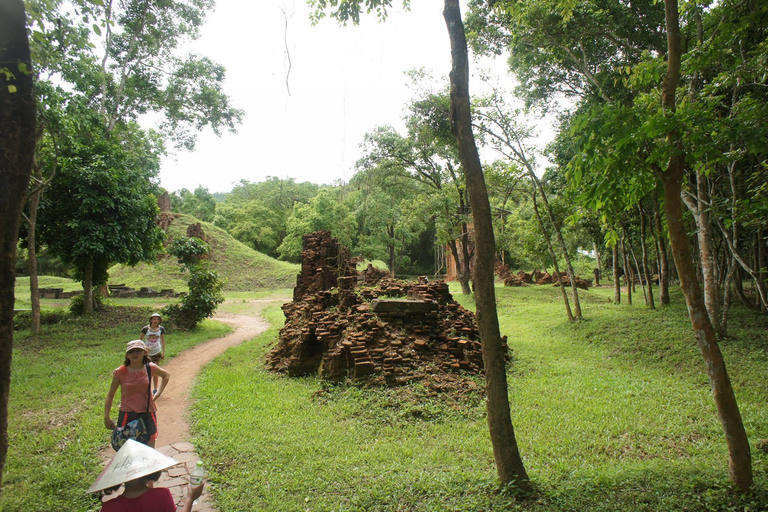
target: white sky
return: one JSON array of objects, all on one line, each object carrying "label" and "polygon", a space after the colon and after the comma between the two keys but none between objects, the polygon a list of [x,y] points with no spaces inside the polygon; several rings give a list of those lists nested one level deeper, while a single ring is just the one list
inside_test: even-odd
[{"label": "white sky", "polygon": [[[403,12],[399,0],[385,23],[379,23],[373,14],[362,17],[360,26],[341,27],[335,20],[325,18],[315,27],[310,25],[306,0],[218,0],[216,10],[209,16],[200,38],[189,49],[224,65],[227,71],[225,90],[234,106],[245,111],[245,117],[236,134],[224,132],[219,139],[209,130],[199,134],[196,152],[180,151],[163,160],[160,176],[162,186],[171,192],[185,187],[191,191],[201,185],[212,192],[227,192],[241,179],[256,182],[270,176],[329,184],[336,180],[348,181],[353,176],[353,167],[360,154],[358,147],[366,133],[381,125],[390,124],[402,130],[402,110],[411,97],[403,71],[424,67],[436,77],[446,76],[450,70],[450,46],[439,0],[411,0],[411,12]],[[283,9],[288,16],[287,34]],[[290,74],[286,47],[290,56]]]}]

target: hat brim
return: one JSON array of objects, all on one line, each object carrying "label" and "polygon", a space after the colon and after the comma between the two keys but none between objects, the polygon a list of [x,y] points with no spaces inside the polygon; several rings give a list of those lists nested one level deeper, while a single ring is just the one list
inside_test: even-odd
[{"label": "hat brim", "polygon": [[96,480],[86,492],[93,493],[125,483],[179,464],[179,462],[144,444],[128,439],[107,465]]}]

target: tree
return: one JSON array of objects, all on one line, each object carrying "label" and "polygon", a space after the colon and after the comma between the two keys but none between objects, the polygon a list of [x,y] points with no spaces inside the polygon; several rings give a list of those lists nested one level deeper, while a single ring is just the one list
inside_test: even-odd
[{"label": "tree", "polygon": [[273,257],[279,257],[277,249],[283,242],[287,234],[287,222],[296,204],[307,204],[318,192],[320,186],[309,182],[297,183],[293,178],[283,179],[276,177],[267,177],[263,182],[253,183],[243,180],[217,204],[213,223],[226,230],[237,239],[258,251]]},{"label": "tree", "polygon": [[13,342],[14,294],[16,254],[21,211],[27,191],[32,165],[35,137],[35,113],[31,58],[26,29],[26,13],[22,0],[7,0],[0,3],[0,486],[8,451],[8,410]]},{"label": "tree", "polygon": [[114,129],[111,137],[105,137],[103,125],[96,119],[75,119],[68,139],[62,142],[60,168],[41,209],[42,238],[62,260],[75,266],[85,292],[84,312],[91,312],[93,287],[106,282],[108,268],[115,263],[134,265],[142,261],[149,261],[160,251],[163,234],[156,223],[158,209],[155,197],[149,193],[152,187],[150,180],[156,173],[159,165],[158,150],[137,126]]},{"label": "tree", "polygon": [[[496,461],[498,476],[503,484],[514,483],[524,489],[530,489],[530,483],[519,453],[511,421],[507,389],[506,372],[495,301],[494,278],[495,245],[493,235],[493,220],[480,162],[472,131],[470,100],[468,85],[468,50],[458,0],[445,0],[443,14],[449,33],[453,66],[450,74],[451,84],[451,103],[450,116],[466,181],[476,233],[475,293],[476,297],[478,325],[480,333],[486,375],[488,423]],[[339,4],[331,0],[331,6],[338,6],[333,15],[344,23],[351,17],[355,21],[359,18],[360,0],[340,0]],[[365,5],[385,15],[390,0],[365,0]],[[319,6],[318,12],[322,13],[327,4],[327,0],[312,0],[313,5]]]},{"label": "tree", "polygon": [[221,293],[224,284],[216,271],[210,269],[210,265],[206,258],[210,252],[210,246],[200,238],[192,237],[182,237],[173,241],[168,251],[171,255],[176,256],[184,271],[189,272],[188,283],[189,291],[178,304],[170,304],[163,309],[163,314],[167,315],[178,327],[189,330],[194,329],[202,320],[213,316],[217,307],[225,299]]},{"label": "tree", "polygon": [[548,216],[562,255],[565,261],[571,284],[571,291],[574,305],[572,313],[557,265],[557,258],[551,244],[549,235],[539,213],[537,199],[533,197],[535,212],[549,249],[553,262],[558,283],[563,292],[564,301],[568,319],[572,321],[582,319],[582,313],[576,284],[576,277],[562,233],[561,227],[553,212],[543,186],[534,169],[535,161],[525,143],[526,139],[530,137],[530,130],[513,120],[520,115],[520,111],[508,112],[508,107],[498,91],[494,91],[491,95],[482,102],[482,108],[477,108],[478,128],[488,140],[490,145],[500,153],[523,168],[526,172],[534,187],[534,193],[538,192]]},{"label": "tree", "polygon": [[[55,75],[71,89],[70,102],[83,108],[68,109],[68,115],[83,117],[68,124],[89,125],[86,137],[103,137],[107,143],[94,142],[98,148],[130,142],[137,132],[135,124],[138,117],[151,112],[160,118],[162,142],[170,141],[177,147],[193,149],[197,131],[208,126],[218,135],[223,127],[232,131],[244,113],[229,106],[229,99],[223,92],[224,68],[206,58],[195,55],[179,57],[174,53],[182,40],[197,37],[207,10],[212,9],[212,0],[171,0],[164,2],[137,0],[82,1],[73,0],[52,2],[36,13],[36,24],[33,28],[36,59],[44,64],[44,72]],[[151,152],[137,158],[153,159],[165,146],[156,138],[151,144],[139,143],[132,151],[151,148]],[[99,66],[89,38],[103,35],[103,50]],[[87,280],[92,276],[91,263],[83,261],[82,276]],[[53,202],[67,199],[50,194],[45,202],[50,208]],[[147,250],[151,253],[154,242],[146,241]],[[56,254],[64,259],[72,259],[72,254]],[[131,246],[145,245],[135,238]],[[86,312],[91,308],[91,301],[85,301]],[[84,281],[87,295],[92,291]],[[136,253],[125,262],[137,259]],[[51,136],[66,137],[61,132]],[[130,208],[142,209],[138,203]],[[37,212],[30,212],[30,220]],[[48,106],[40,102],[43,109]]]},{"label": "tree", "polygon": [[506,374],[495,299],[494,279],[495,246],[491,212],[481,164],[472,129],[469,83],[468,49],[458,0],[445,0],[443,15],[448,28],[453,63],[450,75],[451,83],[451,120],[456,138],[463,171],[466,179],[475,227],[476,238],[475,291],[479,329],[486,375],[488,421],[499,478],[504,483],[513,483],[525,490],[530,488],[529,479],[520,456],[511,420],[507,387]]},{"label": "tree", "polygon": [[[426,217],[434,217],[439,243],[447,245],[457,266],[458,278],[464,294],[471,294],[470,286],[472,254],[470,212],[465,181],[460,169],[456,145],[449,121],[449,98],[447,94],[422,91],[417,99],[410,103],[407,113],[407,136],[402,136],[389,126],[379,127],[376,131],[366,135],[364,146],[365,153],[358,166],[377,166],[394,180],[410,180],[417,183],[423,192],[424,200],[417,207],[424,208]],[[412,71],[411,76],[415,89],[423,89],[421,82],[428,76],[423,71]]]},{"label": "tree", "polygon": [[172,211],[191,215],[200,220],[206,222],[212,222],[214,217],[216,208],[216,201],[208,189],[201,186],[199,186],[192,192],[185,188],[170,194],[171,206]]},{"label": "tree", "polygon": [[307,204],[296,204],[287,223],[287,235],[277,250],[283,259],[291,261],[297,261],[301,255],[303,234],[327,229],[343,245],[350,247],[354,246],[355,234],[355,219],[348,206],[341,199],[342,190],[334,190],[330,188],[324,188]]},{"label": "tree", "polygon": [[667,69],[662,88],[662,103],[664,115],[670,120],[667,138],[670,148],[668,164],[662,175],[664,189],[665,209],[672,251],[678,271],[681,287],[685,296],[693,329],[704,360],[721,423],[724,429],[729,453],[729,472],[731,480],[738,489],[745,491],[750,488],[753,482],[750,447],[735,397],[715,334],[709,319],[688,243],[682,208],[681,194],[685,170],[685,153],[682,147],[680,128],[675,122],[677,89],[680,78],[680,69],[682,54],[677,0],[664,0],[668,44]]},{"label": "tree", "polygon": [[390,274],[393,278],[402,264],[408,264],[412,261],[405,254],[404,248],[426,230],[431,217],[431,211],[425,207],[430,201],[420,183],[391,172],[387,165],[367,165],[367,159],[362,159],[354,176],[350,181],[349,187],[353,189],[354,212],[358,222],[359,236],[353,252],[362,255],[371,260],[380,259],[388,262]]}]

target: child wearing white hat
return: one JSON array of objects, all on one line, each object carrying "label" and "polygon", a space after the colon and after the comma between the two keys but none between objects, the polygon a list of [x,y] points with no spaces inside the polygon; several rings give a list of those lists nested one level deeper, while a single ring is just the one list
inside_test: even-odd
[{"label": "child wearing white hat", "polygon": [[[140,339],[146,343],[148,350],[148,355],[151,361],[157,364],[165,357],[166,350],[165,335],[165,328],[161,325],[162,318],[160,314],[156,312],[149,317],[149,324],[144,326],[141,330]],[[158,380],[155,376],[154,381],[153,392],[157,391]]]}]

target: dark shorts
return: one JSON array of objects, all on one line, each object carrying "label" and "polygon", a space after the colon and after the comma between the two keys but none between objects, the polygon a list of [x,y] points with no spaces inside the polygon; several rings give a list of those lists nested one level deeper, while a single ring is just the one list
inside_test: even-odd
[{"label": "dark shorts", "polygon": [[117,426],[124,426],[129,422],[139,418],[139,417],[143,418],[145,424],[148,432],[150,441],[156,440],[158,435],[156,413],[152,412],[144,413],[128,412],[120,411],[118,417]]},{"label": "dark shorts", "polygon": [[160,353],[149,357],[150,361],[155,363],[157,364],[162,359],[162,355]]}]

